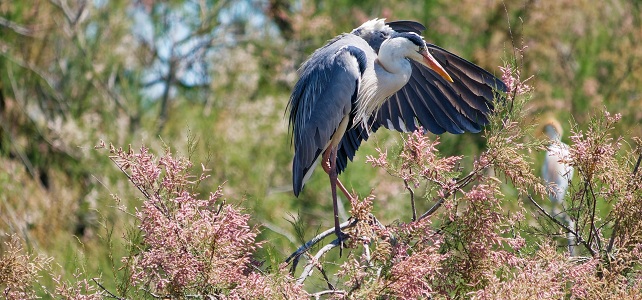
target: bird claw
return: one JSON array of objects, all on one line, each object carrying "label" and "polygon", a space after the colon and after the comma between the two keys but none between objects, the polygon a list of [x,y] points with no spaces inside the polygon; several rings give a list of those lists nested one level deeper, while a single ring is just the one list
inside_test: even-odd
[{"label": "bird claw", "polygon": [[345,243],[350,236],[342,231],[340,230],[337,232],[336,230],[335,233],[337,237],[336,241],[337,241],[340,251],[340,257],[342,257],[342,251],[344,247]]},{"label": "bird claw", "polygon": [[328,174],[330,173],[331,169],[330,161],[328,159],[324,159],[323,164],[322,162],[322,167],[324,171]]}]

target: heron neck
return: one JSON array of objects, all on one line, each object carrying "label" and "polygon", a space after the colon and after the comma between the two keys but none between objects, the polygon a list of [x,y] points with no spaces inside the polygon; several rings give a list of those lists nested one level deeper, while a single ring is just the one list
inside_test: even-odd
[{"label": "heron neck", "polygon": [[548,124],[545,128],[545,132],[549,139],[556,141],[560,141],[561,140],[561,136],[553,126],[549,125]]},{"label": "heron neck", "polygon": [[375,63],[375,70],[378,81],[378,89],[383,95],[384,100],[402,88],[409,80],[412,72],[412,68],[409,61],[406,57],[408,49],[402,45],[402,39],[392,39],[383,43],[379,51],[377,59]]},{"label": "heron neck", "polygon": [[376,64],[379,64],[388,75],[409,77],[411,72],[411,67],[406,55],[407,49],[403,48],[399,40],[389,40],[382,45],[379,51]]},{"label": "heron neck", "polygon": [[[357,119],[364,123],[376,112],[387,99],[402,88],[409,81],[412,71],[412,67],[401,50],[393,43],[384,43],[381,48],[375,61],[366,71],[362,79],[362,86],[359,93]],[[368,126],[369,124],[363,124]]]}]

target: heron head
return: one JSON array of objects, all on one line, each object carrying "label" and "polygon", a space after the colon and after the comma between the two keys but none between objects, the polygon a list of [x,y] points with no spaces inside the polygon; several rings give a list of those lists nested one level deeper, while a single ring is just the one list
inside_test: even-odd
[{"label": "heron head", "polygon": [[438,74],[448,82],[453,82],[453,80],[447,72],[441,65],[430,53],[423,38],[417,34],[412,32],[406,32],[402,33],[397,33],[393,35],[390,39],[404,39],[404,46],[412,49],[407,56],[408,58],[418,62],[423,65],[432,70]]},{"label": "heron head", "polygon": [[545,135],[549,139],[554,140],[560,140],[563,133],[563,129],[559,121],[552,117],[546,117],[539,127],[539,130],[535,131],[540,135]]}]

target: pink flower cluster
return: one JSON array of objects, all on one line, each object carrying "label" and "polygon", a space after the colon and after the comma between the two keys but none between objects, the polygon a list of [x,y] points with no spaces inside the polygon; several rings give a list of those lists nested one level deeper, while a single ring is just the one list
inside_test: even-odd
[{"label": "pink flower cluster", "polygon": [[517,258],[517,263],[489,277],[487,283],[483,289],[473,292],[472,299],[558,299],[562,298],[579,299],[587,299],[594,295],[589,291],[596,283],[595,271],[599,264],[599,260],[593,259],[578,263],[570,261],[563,255],[557,252],[553,244],[543,244],[533,256]]},{"label": "pink flower cluster", "polygon": [[55,295],[50,295],[56,298],[61,299],[88,300],[96,300],[103,299],[106,295],[105,291],[101,290],[92,283],[87,278],[83,278],[83,274],[78,271],[73,274],[74,282],[64,282],[60,276],[54,277],[53,279],[56,284]]},{"label": "pink flower cluster", "polygon": [[[621,201],[635,194],[636,185],[634,180],[635,176],[631,177],[631,171],[633,167],[622,164],[618,158],[618,153],[621,149],[624,142],[623,137],[613,138],[611,131],[615,128],[615,124],[621,119],[621,114],[612,115],[607,111],[601,116],[593,119],[586,130],[575,128],[571,130],[569,154],[568,158],[565,162],[573,166],[583,180],[590,183],[600,183],[600,187],[604,187],[599,194],[608,202],[616,201],[618,206],[627,201]],[[591,193],[592,204],[597,199]]]},{"label": "pink flower cluster", "polygon": [[416,187],[419,185],[420,181],[425,180],[436,183],[443,188],[452,187],[451,173],[455,171],[456,163],[463,157],[459,156],[441,157],[436,147],[440,144],[438,136],[432,141],[428,135],[423,135],[423,129],[421,128],[409,134],[405,142],[403,150],[398,157],[399,159],[391,164],[389,161],[387,152],[377,149],[380,157],[366,156],[366,163],[370,163],[374,167],[380,167],[386,170],[393,175],[402,179],[407,182],[411,183]]},{"label": "pink flower cluster", "polygon": [[390,270],[390,274],[386,284],[390,288],[392,296],[404,299],[415,299],[423,297],[429,297],[436,292],[434,288],[437,278],[441,276],[443,262],[449,257],[450,253],[442,253],[439,251],[443,240],[441,236],[437,235],[431,227],[431,222],[427,219],[419,221],[401,225],[395,229],[393,233],[402,237],[403,242],[399,243],[395,246],[391,260],[393,264]]},{"label": "pink flower cluster", "polygon": [[[205,199],[200,199],[193,190],[198,183],[207,177],[205,167],[197,178],[189,173],[193,165],[186,158],[175,158],[169,150],[158,160],[143,146],[138,153],[116,149],[111,146],[112,159],[129,177],[131,182],[146,196],[142,205],[135,213],[143,239],[138,250],[122,260],[132,268],[131,280],[134,285],[158,295],[165,295],[169,297],[180,297],[188,294],[215,295],[224,294],[236,299],[271,298],[276,294],[305,295],[301,287],[295,284],[290,276],[281,274],[265,276],[257,270],[250,255],[262,244],[256,241],[258,229],[248,225],[249,215],[222,201],[221,187]],[[282,284],[274,284],[279,279]]]},{"label": "pink flower cluster", "polygon": [[533,87],[525,83],[532,78],[532,76],[522,81],[520,77],[520,72],[518,68],[513,66],[499,66],[502,73],[502,81],[506,84],[507,88],[506,92],[509,98],[516,96],[523,95],[531,91]]}]

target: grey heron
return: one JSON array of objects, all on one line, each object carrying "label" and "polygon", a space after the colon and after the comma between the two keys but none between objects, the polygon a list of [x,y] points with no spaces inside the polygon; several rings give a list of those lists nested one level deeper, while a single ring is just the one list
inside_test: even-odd
[{"label": "grey heron", "polygon": [[[546,184],[549,191],[549,198],[552,204],[551,213],[554,217],[560,216],[571,229],[574,227],[574,222],[566,212],[560,210],[571,181],[573,177],[574,170],[569,161],[570,157],[569,146],[561,141],[563,132],[561,124],[556,119],[548,119],[544,124],[542,130],[551,143],[547,146],[542,171],[542,177]],[[572,257],[575,253],[574,245],[575,241],[574,235],[571,232],[567,232],[568,250]]]},{"label": "grey heron", "polygon": [[329,174],[333,201],[335,233],[341,243],[342,235],[339,224],[336,189],[337,184],[347,198],[352,197],[336,177],[346,168],[348,160],[352,160],[361,143],[381,126],[403,132],[413,131],[419,128],[438,134],[446,132],[458,134],[466,132],[479,132],[482,126],[488,123],[487,117],[494,107],[492,102],[498,91],[505,92],[506,86],[501,80],[467,60],[434,45],[426,43],[420,34],[425,28],[422,24],[412,21],[400,21],[385,23],[383,19],[373,19],[350,32],[339,35],[317,50],[298,69],[299,79],[294,88],[288,104],[290,124],[295,153],[293,163],[293,191],[297,197],[314,169],[321,155],[323,169]]}]

